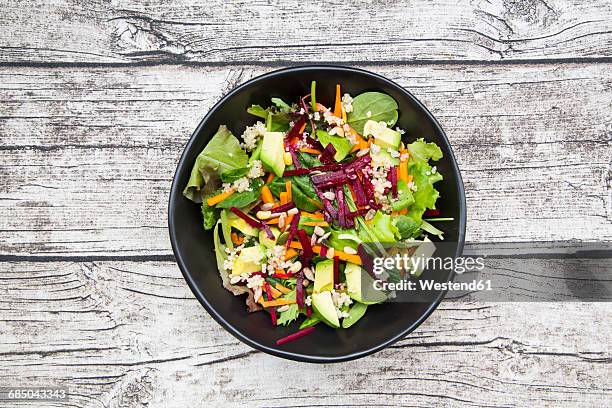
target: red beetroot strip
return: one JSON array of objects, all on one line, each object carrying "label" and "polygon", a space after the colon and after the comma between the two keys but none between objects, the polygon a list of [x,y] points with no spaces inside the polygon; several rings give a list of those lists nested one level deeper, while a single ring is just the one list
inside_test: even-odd
[{"label": "red beetroot strip", "polygon": [[271,209],[271,213],[279,213],[288,211],[295,207],[295,206],[294,202],[288,202],[290,203],[283,204]]},{"label": "red beetroot strip", "polygon": [[304,306],[304,288],[303,284],[304,276],[303,270],[300,270],[298,274],[297,273],[296,284],[296,302],[299,308],[303,308]]},{"label": "red beetroot strip", "polygon": [[340,283],[339,272],[339,258],[338,256],[334,256],[333,261],[333,269],[334,283],[334,287],[335,289],[335,285]]},{"label": "red beetroot strip", "polygon": [[341,228],[346,228],[345,206],[344,205],[344,191],[342,186],[336,186],[336,198],[338,206],[338,222]]},{"label": "red beetroot strip", "polygon": [[289,228],[289,232],[285,248],[288,249],[290,244],[293,240],[294,239],[296,234],[297,234],[297,228],[299,224],[301,213],[298,212],[293,218],[290,224]]},{"label": "red beetroot strip", "polygon": [[303,265],[306,267],[310,266],[310,262],[313,256],[313,252],[312,247],[310,243],[310,240],[307,235],[304,229],[299,229],[297,232],[299,240],[302,246],[302,255]]},{"label": "red beetroot strip", "polygon": [[[272,322],[272,323],[275,327],[277,324],[277,318],[276,311],[275,307],[270,307],[269,310]],[[268,301],[274,300],[273,299],[273,298],[270,286],[268,282],[266,282],[265,285],[266,296]]]},{"label": "red beetroot strip", "polygon": [[311,326],[285,337],[280,339],[276,341],[276,345],[282,345],[282,344],[296,340],[308,334],[309,334],[315,330],[315,326]]},{"label": "red beetroot strip", "polygon": [[439,216],[440,214],[440,210],[438,209],[429,209],[425,211],[424,216],[426,217],[430,217]]},{"label": "red beetroot strip", "polygon": [[397,198],[398,194],[397,181],[397,168],[394,166],[392,166],[389,171],[390,175],[390,180],[392,187],[392,192],[393,198]]}]

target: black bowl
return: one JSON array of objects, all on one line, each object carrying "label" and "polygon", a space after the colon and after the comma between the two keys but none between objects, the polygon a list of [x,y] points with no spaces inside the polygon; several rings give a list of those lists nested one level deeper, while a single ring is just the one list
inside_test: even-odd
[{"label": "black bowl", "polygon": [[[213,250],[212,232],[203,230],[199,206],[184,198],[181,193],[188,180],[195,159],[221,124],[226,124],[235,135],[241,135],[245,127],[254,123],[254,118],[245,111],[252,104],[269,105],[270,97],[280,97],[286,101],[293,101],[308,93],[311,81],[317,80],[317,100],[331,106],[336,83],[341,83],[343,91],[355,95],[367,91],[380,91],[391,95],[399,105],[398,125],[406,131],[405,141],[420,137],[436,142],[442,149],[445,157],[436,165],[445,179],[436,185],[441,195],[437,205],[445,217],[454,217],[455,221],[444,224],[446,242],[452,242],[454,254],[459,257],[463,248],[465,229],[465,195],[461,176],[446,135],[432,114],[411,94],[395,83],[377,74],[354,68],[335,66],[304,66],[279,70],[255,78],[241,85],[222,98],[203,119],[191,137],[180,159],[170,193],[168,218],[171,243],[178,264],[193,293],[213,318],[238,339],[255,348],[280,357],[306,362],[335,362],[355,359],[378,351],[401,339],[416,328],[432,313],[444,296],[443,292],[426,302],[414,303],[387,303],[370,307],[367,313],[355,326],[345,330],[334,330],[322,324],[305,338],[279,346],[274,341],[298,330],[298,323],[285,327],[272,328],[267,313],[247,313],[243,296],[235,297],[222,287]],[[436,279],[453,279],[450,275]]]}]

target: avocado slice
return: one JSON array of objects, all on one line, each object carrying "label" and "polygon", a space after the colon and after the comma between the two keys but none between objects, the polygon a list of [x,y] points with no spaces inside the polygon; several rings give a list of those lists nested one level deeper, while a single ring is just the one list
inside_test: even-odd
[{"label": "avocado slice", "polygon": [[267,248],[272,248],[276,245],[276,241],[278,238],[280,234],[280,230],[278,228],[274,227],[270,227],[270,229],[275,238],[274,240],[268,238],[266,231],[262,230],[259,231],[259,242]]},{"label": "avocado slice", "polygon": [[363,317],[368,307],[367,305],[357,302],[348,310],[348,317],[344,318],[342,322],[342,328],[348,328],[350,327]]},{"label": "avocado slice", "polygon": [[383,302],[388,299],[385,294],[381,291],[376,290],[373,286],[374,279],[364,270],[358,265],[350,263],[347,263],[344,273],[346,277],[347,289],[348,294],[352,299],[365,305],[375,304]]},{"label": "avocado slice", "polygon": [[[400,161],[399,157],[394,157],[388,152],[386,147],[381,146],[380,150],[376,153],[373,153],[371,149],[370,152],[370,156],[374,159],[375,157],[384,158],[386,157],[390,160],[391,164],[395,166],[399,165]],[[375,144],[378,144],[378,140],[377,143]]]},{"label": "avocado slice", "polygon": [[226,215],[229,226],[235,228],[243,233],[243,234],[251,236],[257,236],[259,232],[259,229],[251,226],[244,220],[236,215],[232,212],[228,210],[225,210]]},{"label": "avocado slice", "polygon": [[325,260],[316,264],[315,271],[314,293],[317,293],[333,289],[333,260]]},{"label": "avocado slice", "polygon": [[341,161],[348,155],[352,148],[352,145],[349,140],[343,137],[338,136],[334,135],[329,135],[329,133],[323,130],[317,130],[316,134],[319,141],[324,148],[331,143],[336,151],[334,158],[337,162]]},{"label": "avocado slice", "polygon": [[384,148],[388,148],[389,147],[395,150],[399,149],[401,142],[401,134],[393,129],[388,128],[385,122],[377,122],[372,120],[368,120],[364,126],[364,137],[373,136],[375,139],[376,144]]},{"label": "avocado slice", "polygon": [[330,291],[326,291],[319,293],[314,293],[312,296],[312,306],[314,310],[319,316],[321,320],[325,323],[334,328],[339,328],[340,324],[333,301]]},{"label": "avocado slice", "polygon": [[398,132],[388,128],[386,128],[379,133],[380,134],[375,135],[375,143],[384,148],[390,147],[395,150],[399,149],[401,142],[401,134]]},{"label": "avocado slice", "polygon": [[260,157],[263,164],[269,169],[275,173],[278,177],[282,177],[285,168],[285,164],[283,159],[284,149],[284,132],[266,132],[263,137],[262,147]]},{"label": "avocado slice", "polygon": [[258,245],[253,246],[242,249],[239,255],[234,262],[232,271],[230,275],[240,275],[243,273],[247,273],[256,272],[261,270],[261,262],[265,256],[264,246]]}]

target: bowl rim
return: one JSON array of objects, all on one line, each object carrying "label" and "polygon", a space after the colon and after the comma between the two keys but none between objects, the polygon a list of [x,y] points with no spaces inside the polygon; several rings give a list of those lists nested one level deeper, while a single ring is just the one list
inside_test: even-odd
[{"label": "bowl rim", "polygon": [[451,166],[456,176],[456,182],[459,192],[459,218],[457,248],[457,256],[463,252],[465,239],[466,219],[466,202],[464,185],[456,159],[449,140],[442,127],[430,111],[413,94],[397,83],[379,74],[363,69],[342,65],[322,64],[292,66],[276,70],[259,75],[237,86],[228,92],[217,102],[210,109],[197,126],[184,148],[176,167],[169,195],[168,212],[168,227],[171,244],[175,259],[183,276],[192,292],[200,303],[213,318],[232,335],[249,346],[272,355],[296,361],[315,363],[327,363],[349,361],[375,353],[393,344],[407,336],[425,321],[434,311],[446,295],[446,291],[442,292],[432,301],[427,309],[418,319],[396,335],[377,345],[361,351],[338,356],[320,356],[303,353],[296,353],[268,346],[255,341],[234,328],[206,299],[186,266],[178,249],[175,224],[173,215],[176,211],[174,202],[176,197],[182,197],[182,188],[178,184],[177,175],[181,168],[186,166],[188,152],[191,151],[199,135],[209,120],[225,102],[244,89],[263,79],[271,78],[289,73],[296,73],[317,70],[328,70],[354,72],[386,82],[389,86],[393,87],[410,99],[424,112],[432,123],[434,128],[442,135],[449,148]]}]

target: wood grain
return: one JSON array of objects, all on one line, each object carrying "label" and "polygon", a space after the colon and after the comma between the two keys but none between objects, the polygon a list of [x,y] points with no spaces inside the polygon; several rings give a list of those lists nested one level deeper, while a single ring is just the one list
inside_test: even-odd
[{"label": "wood grain", "polygon": [[207,1],[204,7],[201,2],[181,1],[169,3],[163,0],[122,2],[58,0],[41,4],[37,2],[2,0],[0,18],[3,35],[0,39],[0,62],[11,64],[122,64],[150,62],[224,64],[256,62],[262,64],[296,62],[409,62],[496,61],[609,60],[612,55],[612,5],[606,0],[584,2],[568,0],[475,0],[424,2],[393,0],[374,2],[368,0],[311,2],[267,0],[261,1]]},{"label": "wood grain", "polygon": [[[306,406],[468,406],[605,406],[612,402],[609,372],[612,339],[609,331],[600,329],[611,325],[608,303],[444,303],[415,333],[386,350],[357,361],[333,365],[311,365],[272,358],[240,343],[217,325],[193,298],[173,262],[5,262],[0,276],[0,320],[3,328],[0,332],[0,382],[5,386],[24,384],[67,386],[74,395],[72,402],[48,406],[126,407],[155,406]],[[263,379],[272,379],[283,386],[261,388]],[[560,261],[549,261],[549,267]]]},{"label": "wood grain", "polygon": [[[264,71],[255,67],[223,68],[183,68],[161,66],[132,69],[10,69],[1,71],[0,108],[0,168],[0,254],[49,256],[170,255],[166,228],[167,197],[176,163],[186,141],[202,116],[230,87]],[[463,174],[468,202],[468,240],[478,242],[520,241],[609,240],[612,236],[611,188],[612,169],[611,128],[612,84],[608,65],[575,65],[559,67],[520,65],[510,67],[472,66],[443,67],[427,66],[410,68],[392,67],[376,70],[411,90],[432,110],[448,133]]]}]

